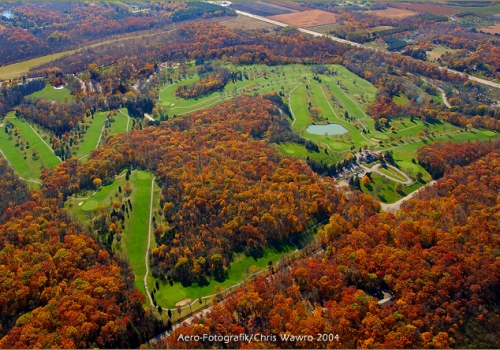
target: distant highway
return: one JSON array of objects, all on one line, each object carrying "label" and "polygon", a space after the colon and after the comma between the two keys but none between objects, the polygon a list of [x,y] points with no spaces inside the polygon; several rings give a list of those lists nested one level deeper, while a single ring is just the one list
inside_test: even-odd
[{"label": "distant highway", "polygon": [[[354,42],[329,35],[319,33],[306,29],[298,28],[299,31],[316,37],[325,37],[337,42],[360,48],[383,52],[388,52],[386,51],[375,48]],[[484,85],[500,89],[500,84],[485,79],[479,78],[473,76],[444,67],[438,67],[439,69],[446,70],[451,73],[460,74],[467,77],[470,80],[475,81]],[[235,10],[238,14],[262,21],[268,23],[282,27],[286,27],[290,25],[261,16],[256,15],[246,12]]]}]

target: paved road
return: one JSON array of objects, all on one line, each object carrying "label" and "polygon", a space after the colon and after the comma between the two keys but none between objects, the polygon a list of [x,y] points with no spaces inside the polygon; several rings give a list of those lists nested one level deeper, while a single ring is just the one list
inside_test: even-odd
[{"label": "paved road", "polygon": [[[306,29],[298,28],[299,31],[304,33],[309,34],[315,37],[326,37],[334,41],[361,48],[388,53],[386,51],[375,48],[350,41],[329,35],[319,33]],[[438,67],[439,69],[446,70],[451,73],[459,74],[465,76],[470,80],[492,87],[500,89],[500,84],[485,79],[479,78],[444,67]],[[269,19],[264,17],[241,11],[237,10],[236,11],[238,14],[282,27],[290,26],[288,24]]]}]

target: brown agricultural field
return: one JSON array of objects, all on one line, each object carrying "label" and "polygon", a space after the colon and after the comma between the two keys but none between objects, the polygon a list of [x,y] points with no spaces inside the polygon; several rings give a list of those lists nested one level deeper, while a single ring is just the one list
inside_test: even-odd
[{"label": "brown agricultural field", "polygon": [[271,2],[271,4],[279,5],[284,7],[299,11],[307,11],[308,9],[307,7],[301,6],[301,4],[300,3],[292,2]]},{"label": "brown agricultural field", "polygon": [[308,10],[310,11],[296,12],[298,13],[280,15],[268,17],[269,18],[281,22],[294,26],[304,28],[334,23],[337,21],[338,15],[328,12],[320,10]]},{"label": "brown agricultural field", "polygon": [[296,12],[297,11],[283,6],[279,3],[275,3],[255,2],[244,2],[240,3],[233,3],[230,8],[237,10],[250,13],[255,15],[262,16],[270,16],[287,14]]},{"label": "brown agricultural field", "polygon": [[500,34],[500,24],[495,24],[497,25],[491,26],[480,28],[480,30],[486,33],[495,34]]},{"label": "brown agricultural field", "polygon": [[388,8],[384,10],[380,10],[370,11],[367,13],[377,16],[377,17],[388,18],[402,19],[408,17],[413,16],[418,14],[418,12],[403,9],[395,8]]},{"label": "brown agricultural field", "polygon": [[406,3],[393,2],[385,4],[390,4],[391,7],[395,7],[401,9],[423,12],[431,13],[436,15],[449,16],[462,12],[461,10],[431,4],[423,3],[418,4],[416,3]]}]

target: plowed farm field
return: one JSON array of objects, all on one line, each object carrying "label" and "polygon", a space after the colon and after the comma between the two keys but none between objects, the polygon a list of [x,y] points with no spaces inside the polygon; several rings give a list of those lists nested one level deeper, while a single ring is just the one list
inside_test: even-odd
[{"label": "plowed farm field", "polygon": [[495,34],[500,34],[500,24],[495,24],[497,25],[481,28],[480,29],[480,30],[486,33]]},{"label": "plowed farm field", "polygon": [[246,2],[244,3],[232,3],[231,8],[241,11],[250,13],[255,15],[262,16],[270,16],[286,14],[297,12],[298,11],[276,4],[260,2]]},{"label": "plowed farm field", "polygon": [[416,15],[419,13],[414,11],[396,8],[388,8],[384,10],[380,10],[370,11],[369,13],[382,18],[390,18],[401,19],[412,16]]},{"label": "plowed farm field", "polygon": [[301,6],[301,4],[300,3],[292,2],[271,2],[271,4],[282,6],[288,8],[299,11],[307,11],[308,9],[307,7]]},{"label": "plowed farm field", "polygon": [[298,12],[296,13],[279,15],[268,17],[268,18],[294,26],[304,28],[318,26],[337,22],[338,15],[328,12],[320,10],[310,10],[308,11]]},{"label": "plowed farm field", "polygon": [[454,15],[461,12],[460,10],[436,5],[423,3],[420,4],[392,2],[394,3],[390,3],[391,7],[395,7],[401,9],[422,12],[431,13],[437,15],[445,16],[449,16]]}]

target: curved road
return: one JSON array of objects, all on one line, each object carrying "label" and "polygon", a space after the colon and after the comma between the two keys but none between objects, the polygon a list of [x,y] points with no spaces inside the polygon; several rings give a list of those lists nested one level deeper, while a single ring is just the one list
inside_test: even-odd
[{"label": "curved road", "polygon": [[369,168],[361,164],[361,168],[367,172],[374,172],[395,182],[401,183],[407,185],[413,184],[412,183],[412,181],[410,177],[405,173],[401,171],[395,167],[389,164],[386,164],[386,166],[392,168],[392,170],[405,177],[407,179],[404,181],[402,181],[396,178],[386,174],[378,170],[382,165],[380,163],[376,164],[371,168]]}]

